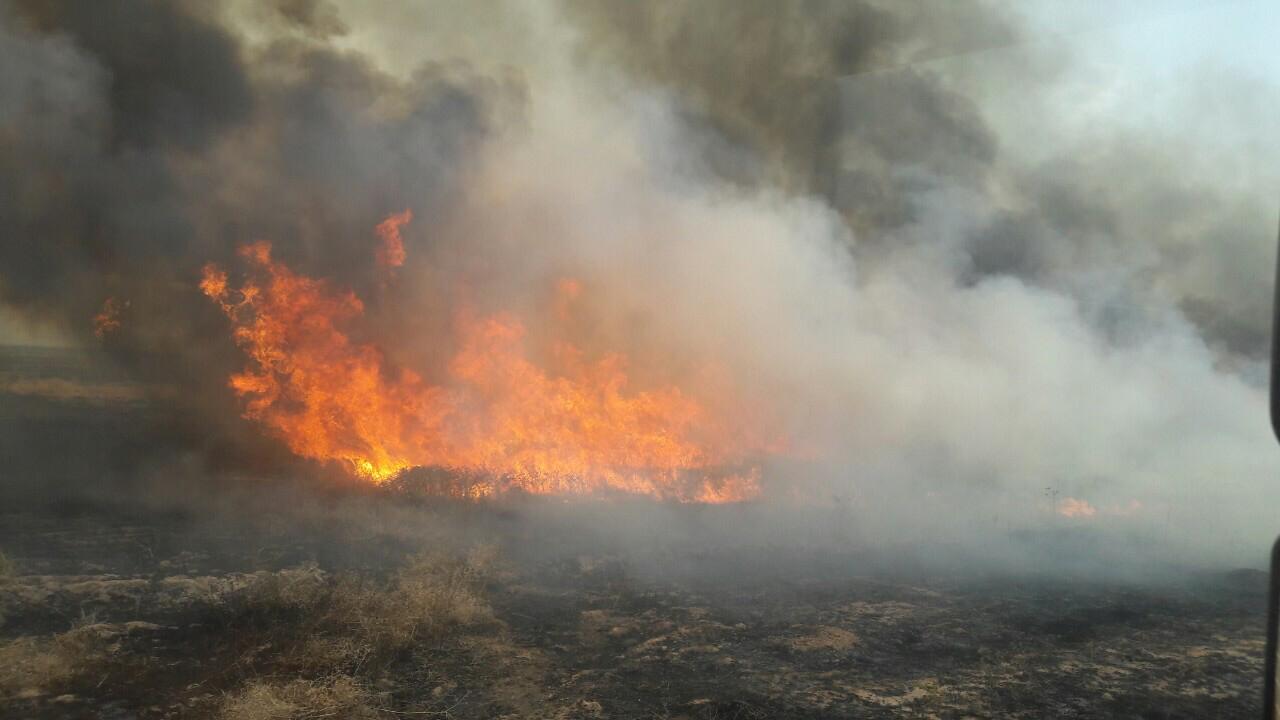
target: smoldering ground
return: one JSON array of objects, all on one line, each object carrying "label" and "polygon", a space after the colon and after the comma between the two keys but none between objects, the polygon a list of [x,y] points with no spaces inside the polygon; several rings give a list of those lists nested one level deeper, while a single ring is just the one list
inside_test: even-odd
[{"label": "smoldering ground", "polygon": [[[1034,35],[1035,21],[1002,4],[798,3],[488,3],[448,5],[122,3],[119,7],[26,1],[5,4],[0,36],[2,300],[27,322],[96,349],[150,400],[136,440],[106,447],[110,467],[43,472],[60,443],[53,425],[13,418],[12,464],[4,488],[31,497],[163,495],[165,484],[219,489],[227,476],[318,474],[245,419],[225,380],[244,363],[220,314],[195,287],[205,262],[232,265],[238,244],[269,238],[278,258],[365,299],[364,337],[381,345],[392,362],[430,372],[449,357],[448,314],[460,294],[481,307],[537,314],[549,279],[568,273],[582,280],[592,303],[578,339],[589,352],[625,351],[637,380],[689,381],[705,358],[725,365],[741,398],[766,411],[804,453],[764,465],[764,496],[722,537],[783,547],[811,527],[815,544],[893,547],[954,542],[966,556],[1023,568],[1084,557],[1081,566],[1104,567],[1114,555],[1188,565],[1259,564],[1272,531],[1275,465],[1258,368],[1264,359],[1274,202],[1265,189],[1276,148],[1256,139],[1277,97],[1274,81],[1209,69],[1187,81],[1187,98],[1210,96],[1226,77],[1255,88],[1248,108],[1219,102],[1219,121],[1244,141],[1206,149],[1195,135],[1105,119],[1085,134],[1067,126],[1031,153],[1018,130],[1061,111],[1056,94],[1008,99],[961,58],[1013,52],[1022,82],[1072,89],[1091,68],[1074,46]],[[414,209],[400,283],[382,284],[372,254],[372,227],[389,212]],[[89,322],[108,296],[128,300],[119,329],[98,340]],[[636,527],[673,527],[635,510]],[[1046,552],[1064,537],[1083,552]]]}]

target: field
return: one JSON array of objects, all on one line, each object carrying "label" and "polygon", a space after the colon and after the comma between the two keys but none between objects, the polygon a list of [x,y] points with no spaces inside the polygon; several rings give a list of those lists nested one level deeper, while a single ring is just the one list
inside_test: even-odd
[{"label": "field", "polygon": [[84,507],[2,517],[0,540],[9,560],[0,591],[3,613],[0,678],[4,718],[319,718],[323,717],[584,718],[1136,717],[1141,718],[1250,717],[1259,709],[1264,602],[1261,572],[1207,573],[1156,586],[892,569],[864,554],[670,545],[652,553],[626,552],[584,529],[563,530],[574,510],[529,500],[498,505],[444,503],[390,492],[333,497],[277,517],[218,512],[216,520],[183,513],[108,513]]},{"label": "field", "polygon": [[410,484],[376,489],[324,482],[215,475],[176,460],[152,470],[130,458],[147,457],[159,422],[98,362],[61,352],[13,348],[0,353],[0,447],[11,460],[0,491],[0,716],[7,718],[219,718],[231,720],[302,718],[1137,718],[1252,718],[1260,708],[1266,576],[1255,569],[1200,571],[1119,566],[1105,572],[1067,560],[1104,553],[1096,538],[1011,537],[1000,546],[1045,547],[1059,554],[1016,567],[951,556],[945,546],[889,547],[831,508],[782,523],[771,508],[667,505],[619,498],[575,501],[516,497],[481,503],[443,501]]}]

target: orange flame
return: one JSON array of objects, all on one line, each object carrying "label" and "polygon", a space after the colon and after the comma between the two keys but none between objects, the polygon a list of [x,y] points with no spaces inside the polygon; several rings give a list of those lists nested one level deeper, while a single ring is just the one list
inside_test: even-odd
[{"label": "orange flame", "polygon": [[104,338],[107,334],[118,330],[121,326],[120,316],[123,309],[128,306],[128,302],[122,303],[118,302],[114,297],[109,297],[105,300],[100,312],[93,317],[94,334],[99,338]]},{"label": "orange flame", "polygon": [[582,293],[583,289],[581,282],[572,278],[563,278],[557,282],[556,291],[556,304],[555,309],[557,317],[563,321],[567,321],[572,313],[572,305]]},{"label": "orange flame", "polygon": [[402,266],[406,258],[406,254],[401,233],[401,228],[412,220],[412,211],[407,209],[400,213],[391,215],[385,219],[377,226],[376,231],[383,244],[377,249],[375,257],[379,265],[390,268]]},{"label": "orange flame", "polygon": [[[755,435],[710,414],[696,399],[674,386],[634,392],[628,387],[627,358],[617,353],[592,361],[568,341],[557,344],[552,354],[558,373],[545,371],[526,357],[524,324],[509,315],[474,317],[462,312],[457,320],[458,348],[438,384],[430,384],[411,369],[390,367],[378,346],[353,340],[345,329],[359,320],[365,307],[353,293],[338,291],[323,281],[299,275],[272,258],[270,244],[261,241],[240,249],[250,267],[249,278],[237,291],[229,288],[227,274],[215,265],[206,265],[200,287],[231,319],[236,343],[248,354],[249,367],[231,377],[228,385],[244,400],[244,417],[262,423],[300,457],[341,462],[354,474],[380,483],[413,467],[439,467],[492,479],[472,486],[471,493],[485,495],[512,488],[535,493],[586,493],[611,490],[684,501],[727,502],[746,500],[759,494],[759,472],[747,459],[776,448],[749,439]],[[378,229],[385,243],[408,220],[407,213],[390,217]],[[562,295],[578,296],[582,285],[569,279],[558,286]]]},{"label": "orange flame", "polygon": [[1066,497],[1062,502],[1057,509],[1058,514],[1068,518],[1086,518],[1095,516],[1098,510],[1085,500],[1070,497]]}]

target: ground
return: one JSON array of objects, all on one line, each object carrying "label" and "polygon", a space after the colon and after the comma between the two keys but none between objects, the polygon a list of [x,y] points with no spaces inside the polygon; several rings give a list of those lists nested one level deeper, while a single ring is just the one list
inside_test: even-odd
[{"label": "ground", "polygon": [[690,549],[676,561],[656,563],[590,543],[553,542],[512,509],[415,502],[385,517],[363,502],[356,511],[331,507],[285,522],[212,523],[189,514],[121,513],[77,508],[0,516],[0,545],[14,567],[0,582],[0,716],[16,718],[244,718],[395,717],[510,718],[1227,718],[1259,715],[1265,609],[1263,575],[1254,571],[1208,572],[1161,584],[966,573],[900,573],[838,553],[802,560],[804,550],[789,551],[791,562],[740,548]]}]

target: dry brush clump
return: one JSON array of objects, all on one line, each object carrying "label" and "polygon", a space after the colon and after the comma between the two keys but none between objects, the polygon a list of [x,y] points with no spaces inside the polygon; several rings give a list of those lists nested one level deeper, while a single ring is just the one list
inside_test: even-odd
[{"label": "dry brush clump", "polygon": [[312,562],[299,567],[273,572],[256,573],[232,595],[238,609],[245,614],[255,614],[272,617],[284,614],[299,614],[304,615],[312,613],[324,603],[330,592],[330,586],[327,574]]},{"label": "dry brush clump", "polygon": [[328,574],[313,564],[276,572],[257,574],[238,587],[215,598],[224,616],[234,625],[285,631],[291,639],[306,631],[307,662],[314,665],[316,656],[332,655],[389,658],[418,642],[443,636],[452,628],[471,626],[492,618],[482,586],[494,562],[494,550],[482,546],[461,557],[432,552],[412,556],[386,580],[360,573]]},{"label": "dry brush clump", "polygon": [[329,574],[312,565],[274,573],[262,573],[218,600],[239,629],[257,628],[266,642],[254,642],[241,662],[254,677],[244,687],[225,698],[222,715],[225,720],[296,719],[319,717],[364,717],[374,713],[364,683],[420,645],[443,638],[455,629],[479,625],[493,619],[484,592],[484,583],[494,565],[497,550],[484,545],[461,557],[434,552],[411,556],[404,565],[385,579],[362,573]]},{"label": "dry brush clump", "polygon": [[91,623],[82,625],[71,630],[48,638],[22,637],[0,645],[0,697],[29,697],[43,694],[51,689],[63,686],[75,678],[86,674],[108,658],[115,648],[112,642],[114,634],[110,626]]},{"label": "dry brush clump", "polygon": [[440,554],[415,555],[383,588],[349,582],[339,583],[330,606],[331,618],[335,623],[345,623],[355,636],[367,643],[372,654],[385,657],[401,652],[417,642],[438,637],[451,628],[469,626],[492,618],[481,588],[488,561],[484,555],[473,551],[466,559],[461,560]]},{"label": "dry brush clump", "polygon": [[356,720],[378,717],[378,712],[370,703],[370,693],[353,679],[343,675],[323,680],[307,680],[297,679],[283,682],[253,681],[237,692],[229,696],[223,706],[221,716],[223,720],[307,720],[323,718],[341,718]]}]

